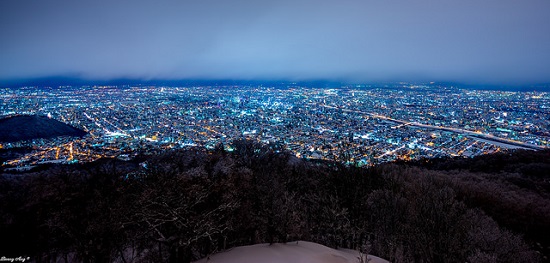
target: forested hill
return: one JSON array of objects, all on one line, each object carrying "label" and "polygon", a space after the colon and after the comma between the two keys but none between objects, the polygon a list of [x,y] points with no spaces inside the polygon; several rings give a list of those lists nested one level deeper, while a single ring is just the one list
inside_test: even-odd
[{"label": "forested hill", "polygon": [[72,136],[77,137],[86,135],[85,131],[73,127],[53,119],[42,116],[34,115],[20,115],[6,118],[0,119],[0,142],[12,142],[43,138],[50,138],[62,136]]},{"label": "forested hill", "polygon": [[251,244],[306,240],[329,246],[358,249],[395,262],[548,262],[550,234],[550,151],[524,151],[467,159],[425,160],[421,162],[385,164],[369,168],[347,167],[336,163],[306,161],[252,142],[235,141],[232,152],[225,152],[222,147],[210,152],[197,149],[167,152],[156,156],[143,156],[134,161],[102,160],[88,164],[47,166],[40,171],[24,174],[3,174],[0,180],[0,255],[8,257],[27,256],[39,262],[63,261],[76,262],[189,262],[232,247]]}]

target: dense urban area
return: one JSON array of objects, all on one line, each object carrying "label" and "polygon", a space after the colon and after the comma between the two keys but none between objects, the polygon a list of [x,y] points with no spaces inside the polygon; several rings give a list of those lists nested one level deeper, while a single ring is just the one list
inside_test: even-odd
[{"label": "dense urban area", "polygon": [[30,167],[41,163],[56,162],[64,163],[87,162],[104,157],[128,159],[139,153],[154,153],[161,150],[199,146],[211,149],[220,145],[231,151],[230,141],[245,138],[292,151],[297,157],[338,161],[358,166],[371,165],[390,161],[452,156],[468,157],[497,152],[510,148],[543,149],[550,145],[550,93],[462,89],[449,86],[400,84],[395,86],[349,86],[338,88],[314,88],[289,85],[285,87],[247,86],[216,86],[182,87],[144,86],[97,86],[45,88],[29,87],[0,89],[0,114],[2,118],[20,115],[40,115],[55,119],[86,131],[88,135],[81,138],[66,137],[4,143],[0,147],[5,148],[32,147],[32,151],[2,164],[5,168]]}]

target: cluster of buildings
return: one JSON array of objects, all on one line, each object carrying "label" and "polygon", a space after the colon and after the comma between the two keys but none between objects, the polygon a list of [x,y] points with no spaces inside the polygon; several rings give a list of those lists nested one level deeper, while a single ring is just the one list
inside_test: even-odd
[{"label": "cluster of buildings", "polygon": [[341,161],[357,165],[368,165],[400,159],[404,160],[450,156],[472,156],[500,151],[504,148],[523,148],[538,149],[550,146],[550,94],[545,92],[522,92],[471,90],[436,86],[402,85],[398,87],[345,87],[334,89],[291,86],[283,88],[256,86],[161,87],[153,86],[102,86],[0,89],[0,116],[6,117],[19,114],[37,114],[47,116],[87,131],[88,135],[83,138],[58,138],[50,140],[37,140],[1,144],[2,148],[33,147],[32,152],[4,163],[5,166],[25,166],[48,162],[84,162],[106,157],[130,158],[137,153],[152,153],[174,148],[197,147],[213,148],[221,143],[231,152],[230,142],[235,139],[246,138],[268,144],[278,144],[291,151],[298,157]]}]

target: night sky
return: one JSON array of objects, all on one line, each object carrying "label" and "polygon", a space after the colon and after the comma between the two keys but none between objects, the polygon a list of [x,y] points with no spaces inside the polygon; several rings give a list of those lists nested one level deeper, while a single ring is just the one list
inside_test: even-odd
[{"label": "night sky", "polygon": [[550,0],[281,0],[276,1],[242,0],[117,1],[108,0],[0,0],[0,80],[63,76],[104,80],[120,78],[139,79],[277,79],[295,80],[328,79],[355,81],[457,81],[472,83],[503,84],[529,84],[550,82]]}]

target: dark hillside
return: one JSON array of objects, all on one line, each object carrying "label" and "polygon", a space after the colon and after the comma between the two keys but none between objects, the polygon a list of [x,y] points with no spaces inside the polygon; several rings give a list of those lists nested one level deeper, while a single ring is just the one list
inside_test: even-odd
[{"label": "dark hillside", "polygon": [[3,175],[0,179],[0,254],[7,257],[28,256],[39,262],[188,262],[234,246],[300,240],[312,241],[333,247],[344,247],[362,250],[395,262],[548,262],[546,245],[550,214],[547,188],[534,187],[527,181],[517,184],[517,180],[536,180],[517,174],[478,172],[465,169],[442,170],[410,164],[386,164],[367,169],[343,166],[337,163],[305,161],[267,146],[247,141],[238,141],[233,144],[234,152],[224,152],[222,146],[213,151],[198,150],[172,151],[145,158],[142,163],[106,160],[84,165],[54,165],[45,170],[23,175]]},{"label": "dark hillside", "polygon": [[451,187],[457,192],[457,197],[470,207],[480,208],[502,226],[516,232],[521,233],[545,255],[550,255],[550,208],[550,150],[537,151],[523,150],[480,156],[474,158],[436,159],[415,162],[408,164],[432,171],[447,180],[452,180]]},{"label": "dark hillside", "polygon": [[550,178],[550,149],[537,151],[529,150],[519,150],[496,153],[494,154],[477,156],[473,158],[464,158],[460,157],[454,158],[445,158],[427,159],[419,161],[415,161],[408,163],[413,165],[427,168],[433,170],[467,170],[473,172],[483,172],[490,173],[509,172],[518,173],[526,177],[542,177]]},{"label": "dark hillside", "polygon": [[86,132],[63,123],[56,120],[41,116],[35,115],[23,115],[19,116],[16,116],[0,119],[0,142],[12,142],[42,138],[52,138],[62,136],[71,136],[78,137],[86,135]]}]

